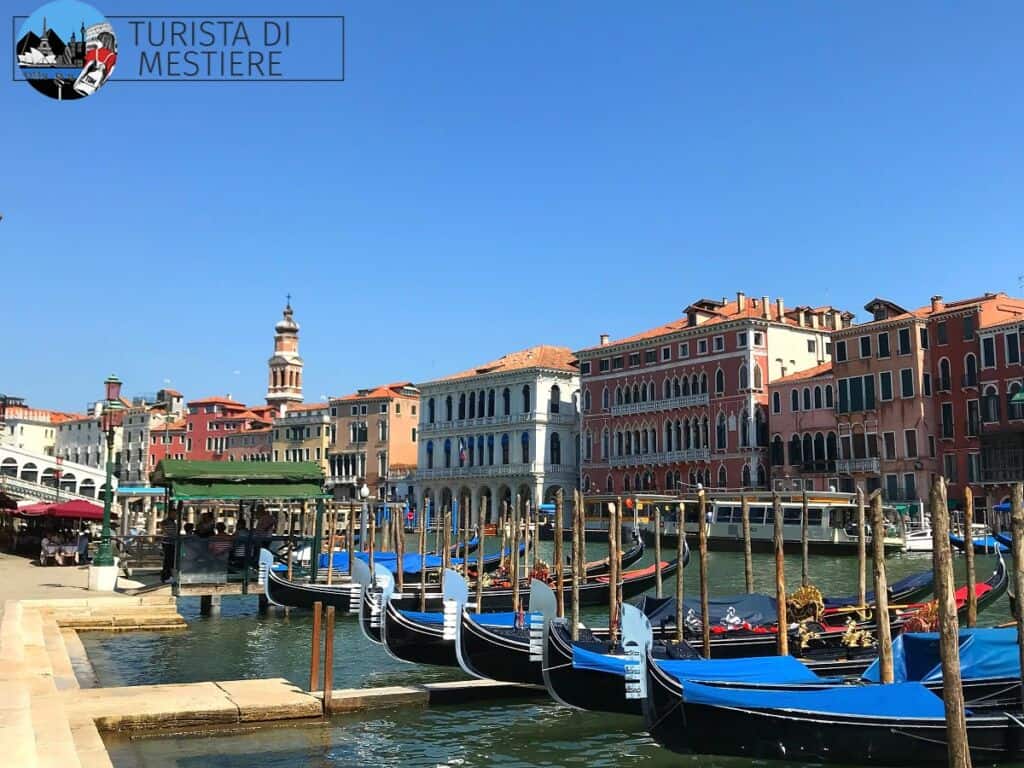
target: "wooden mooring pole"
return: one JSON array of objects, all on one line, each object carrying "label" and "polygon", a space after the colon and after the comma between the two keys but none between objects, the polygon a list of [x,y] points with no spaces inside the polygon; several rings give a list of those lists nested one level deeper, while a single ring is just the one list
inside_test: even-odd
[{"label": "wooden mooring pole", "polygon": [[420,575],[419,611],[424,612],[426,604],[426,577],[427,570],[425,566],[426,548],[426,520],[428,500],[425,496],[420,511],[418,524],[418,548]]},{"label": "wooden mooring pole", "polygon": [[777,644],[777,655],[788,655],[788,622],[786,600],[786,584],[784,564],[783,512],[780,498],[777,492],[773,492],[772,499],[774,515],[774,538],[776,594],[778,619]]},{"label": "wooden mooring pole", "polygon": [[504,570],[507,565],[506,549],[509,547],[508,514],[508,503],[502,500],[502,508],[499,520],[499,524],[501,528],[500,533],[501,537],[500,541],[499,558],[499,569]]},{"label": "wooden mooring pole", "polygon": [[556,492],[555,501],[554,552],[556,592],[556,611],[559,618],[564,617],[565,613],[564,598],[564,566],[563,543],[563,490],[559,487]]},{"label": "wooden mooring pole", "polygon": [[353,562],[355,558],[355,544],[354,540],[355,532],[355,516],[353,506],[350,502],[346,515],[347,532],[346,537],[347,541],[348,567],[348,574],[351,580],[353,570]]},{"label": "wooden mooring pole", "polygon": [[805,488],[802,493],[801,506],[801,582],[802,586],[808,586],[810,583],[809,568],[809,533],[808,528],[809,524],[808,493]]},{"label": "wooden mooring pole", "polygon": [[857,544],[858,562],[858,606],[866,606],[866,521],[865,498],[863,489],[857,487],[857,516],[858,538]]},{"label": "wooden mooring pole", "polygon": [[520,597],[520,561],[519,557],[520,523],[519,513],[520,507],[520,499],[519,494],[516,494],[512,514],[512,533],[511,576],[513,596],[513,611],[518,614],[521,610]]},{"label": "wooden mooring pole", "polygon": [[749,511],[749,501],[745,495],[741,495],[742,530],[744,543],[744,569],[746,592],[751,595],[754,591],[754,580],[752,558],[751,535]]},{"label": "wooden mooring pole", "polygon": [[330,528],[327,539],[327,551],[328,555],[327,564],[327,585],[333,584],[334,563],[333,556],[334,556],[335,536],[337,521],[337,513],[336,508],[332,502],[326,515]]},{"label": "wooden mooring pole", "polygon": [[323,606],[322,602],[318,601],[313,603],[313,620],[311,642],[310,673],[310,680],[309,687],[310,693],[318,690],[320,681],[319,668],[321,649],[321,632],[322,612]]},{"label": "wooden mooring pole", "polygon": [[373,575],[374,571],[376,544],[376,510],[371,507],[369,511],[370,516],[368,536],[369,538],[369,548],[368,563],[371,576]]},{"label": "wooden mooring pole", "polygon": [[657,502],[654,506],[654,528],[655,550],[655,562],[658,566],[655,573],[655,578],[656,596],[659,598],[663,597],[663,580],[660,565],[662,561],[662,527],[661,506]]},{"label": "wooden mooring pole", "polygon": [[396,585],[397,591],[401,594],[404,590],[404,565],[405,543],[405,535],[403,514],[400,509],[398,516],[393,518],[392,525],[397,561],[396,568]]},{"label": "wooden mooring pole", "polygon": [[451,507],[446,505],[443,509],[443,515],[442,524],[443,528],[441,545],[443,568],[450,568],[452,563],[451,546]]},{"label": "wooden mooring pole", "polygon": [[573,511],[572,550],[573,561],[571,577],[571,636],[574,641],[579,639],[580,607],[580,577],[584,567],[581,557],[580,543],[581,537],[581,514],[582,498],[579,490],[574,490],[574,497]]},{"label": "wooden mooring pole", "polygon": [[676,642],[682,642],[684,638],[684,582],[683,578],[686,544],[685,521],[685,503],[681,501],[678,503],[677,526],[677,566],[675,582],[676,610],[675,614],[676,622]]},{"label": "wooden mooring pole", "polygon": [[943,681],[943,697],[945,709],[948,764],[951,768],[970,768],[971,760],[968,746],[963,693],[959,657],[959,633],[953,569],[949,535],[949,516],[944,478],[940,477],[933,482],[930,494],[930,505],[933,540],[933,564],[935,571],[935,593],[938,604],[940,653]]},{"label": "wooden mooring pole", "polygon": [[323,703],[325,715],[331,716],[333,708],[333,682],[334,650],[335,606],[329,605],[326,609],[326,617],[323,678]]},{"label": "wooden mooring pole", "polygon": [[968,627],[975,627],[977,620],[977,606],[975,556],[973,544],[973,524],[974,502],[973,491],[968,485],[964,492],[964,529],[966,577],[967,589],[967,610],[966,621]]},{"label": "wooden mooring pole", "polygon": [[479,541],[478,554],[476,560],[476,579],[475,583],[476,591],[476,609],[478,613],[483,611],[483,591],[484,559],[486,555],[486,516],[487,508],[484,496],[481,496],[481,507],[479,513],[479,522],[478,529]]},{"label": "wooden mooring pole", "polygon": [[872,517],[872,537],[874,586],[876,605],[875,613],[876,617],[880,679],[881,683],[891,683],[894,679],[892,642],[888,603],[888,590],[885,566],[885,521],[882,503],[881,489],[877,489],[871,493]]},{"label": "wooden mooring pole", "polygon": [[699,487],[698,494],[698,507],[699,513],[698,542],[700,562],[699,567],[699,581],[702,630],[702,645],[704,658],[711,658],[710,638],[709,591],[707,569],[708,554],[706,502],[706,490]]},{"label": "wooden mooring pole", "polygon": [[617,587],[619,578],[617,571],[619,560],[616,551],[616,545],[617,539],[615,531],[618,526],[618,513],[621,506],[621,496],[616,501],[608,503],[608,530],[609,564],[609,629],[610,641],[612,648],[617,644],[618,638]]},{"label": "wooden mooring pole", "polygon": [[[1024,668],[1024,484],[1017,483],[1012,487],[1011,507],[1012,553],[1014,568],[1013,576],[1014,580],[1015,605],[1014,616],[1016,623],[1018,637],[1019,657],[1022,671]],[[1024,686],[1021,688],[1022,704],[1024,704]]]}]

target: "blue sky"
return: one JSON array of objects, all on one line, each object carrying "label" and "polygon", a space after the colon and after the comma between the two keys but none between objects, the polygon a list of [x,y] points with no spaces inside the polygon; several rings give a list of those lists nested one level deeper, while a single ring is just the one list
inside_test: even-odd
[{"label": "blue sky", "polygon": [[[55,104],[21,83],[0,84],[5,174],[0,241],[6,331],[0,388],[41,406],[73,409],[100,395],[102,378],[116,371],[131,392],[155,391],[167,378],[188,396],[230,393],[247,401],[261,398],[274,325],[289,291],[301,329],[307,399],[393,380],[427,380],[539,342],[588,347],[604,331],[618,337],[673,319],[697,296],[783,295],[788,304],[827,302],[857,311],[876,294],[909,305],[997,289],[1019,294],[1024,104],[1018,95],[1024,8],[1011,2],[955,7],[926,2],[885,3],[278,2],[221,2],[217,13],[339,13],[347,15],[347,82],[341,85],[108,84],[94,98]],[[203,13],[210,3],[98,2],[106,14]],[[35,5],[7,3],[8,13],[29,14]]]}]

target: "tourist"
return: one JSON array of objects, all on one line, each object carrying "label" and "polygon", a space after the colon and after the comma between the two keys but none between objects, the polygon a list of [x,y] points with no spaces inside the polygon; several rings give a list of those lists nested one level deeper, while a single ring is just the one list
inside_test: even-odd
[{"label": "tourist", "polygon": [[215,531],[215,518],[212,512],[207,511],[202,514],[199,522],[196,528],[196,535],[203,538],[208,538],[214,535]]},{"label": "tourist", "polygon": [[80,530],[77,540],[77,560],[78,564],[84,564],[89,562],[88,549],[90,540],[89,523],[82,522]]},{"label": "tourist", "polygon": [[169,513],[161,522],[161,540],[163,556],[161,575],[161,582],[166,583],[171,576],[175,565],[175,547],[178,530],[177,523]]},{"label": "tourist", "polygon": [[247,546],[249,538],[249,532],[245,519],[239,519],[234,532],[229,562],[236,566],[245,564],[247,552]]},{"label": "tourist", "polygon": [[189,522],[184,525],[184,534],[189,537],[195,533],[195,527],[196,527],[194,523]]},{"label": "tourist", "polygon": [[211,537],[208,547],[210,554],[215,557],[220,557],[230,552],[232,545],[232,540],[226,531],[226,524],[223,522],[217,522],[215,528],[216,533]]}]

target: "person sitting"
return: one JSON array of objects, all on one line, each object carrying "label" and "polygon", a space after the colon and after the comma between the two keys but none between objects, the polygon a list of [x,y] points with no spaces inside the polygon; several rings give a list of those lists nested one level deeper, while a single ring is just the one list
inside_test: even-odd
[{"label": "person sitting", "polygon": [[231,551],[229,557],[229,563],[234,566],[243,566],[246,560],[249,532],[245,519],[239,519],[232,537]]},{"label": "person sitting", "polygon": [[211,555],[219,558],[229,553],[232,548],[232,540],[226,531],[226,526],[224,522],[217,522],[215,528],[216,533],[210,538],[208,547]]},{"label": "person sitting", "polygon": [[196,528],[196,535],[203,538],[208,538],[214,535],[215,531],[215,519],[212,512],[206,512],[201,515],[200,520]]}]

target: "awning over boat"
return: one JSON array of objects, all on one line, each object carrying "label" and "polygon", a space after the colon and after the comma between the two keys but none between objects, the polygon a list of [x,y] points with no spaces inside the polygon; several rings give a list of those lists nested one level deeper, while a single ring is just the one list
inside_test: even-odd
[{"label": "awning over boat", "polygon": [[322,490],[323,474],[320,465],[314,462],[239,462],[165,460],[159,462],[150,477],[152,484],[169,488],[173,500],[244,500],[273,499],[296,500],[322,498],[328,496]]},{"label": "awning over boat", "polygon": [[773,683],[775,684],[821,683],[839,679],[820,677],[795,657],[789,655],[730,659],[665,660],[656,662],[659,669],[682,682],[689,681]]},{"label": "awning over boat", "polygon": [[173,498],[177,500],[244,500],[277,499],[296,500],[321,498],[325,496],[320,485],[312,483],[291,483],[285,484],[261,482],[229,483],[204,483],[174,482],[173,487]]},{"label": "awning over boat", "polygon": [[[959,634],[961,675],[964,680],[1007,677],[1019,678],[1021,674],[1016,630],[1012,628],[962,629]],[[942,680],[938,633],[911,633],[898,636],[893,642],[893,656],[894,678],[896,682],[914,681],[927,682]],[[877,659],[862,675],[862,679],[872,682],[880,682],[879,663]]]},{"label": "awning over boat", "polygon": [[688,704],[759,710],[779,710],[811,714],[879,718],[945,718],[943,700],[920,683],[911,682],[888,685],[838,686],[821,690],[757,690],[716,687],[692,682],[683,682],[683,700]]},{"label": "awning over boat", "polygon": [[[418,574],[423,565],[429,569],[439,569],[443,563],[441,555],[426,555],[423,559],[416,553],[404,555],[402,561],[403,574]],[[398,563],[398,555],[394,552],[374,552],[374,564],[379,564],[393,573],[397,573]],[[348,572],[348,551],[342,551],[333,553],[332,566],[335,571]],[[369,562],[369,553],[364,551],[355,551],[355,558],[364,562]],[[484,557],[484,563],[493,563],[498,561],[501,555],[497,553],[493,553]],[[327,553],[322,553],[318,560],[318,566],[325,569],[328,565],[328,557]],[[449,560],[453,566],[461,565],[465,562],[463,558],[453,557]],[[476,566],[478,562],[478,557],[470,557],[467,562],[471,566]],[[478,544],[479,539],[475,537],[468,542],[471,548]],[[506,547],[505,552],[506,557],[511,554],[511,547]],[[520,552],[524,551],[525,545],[520,543]]]}]

